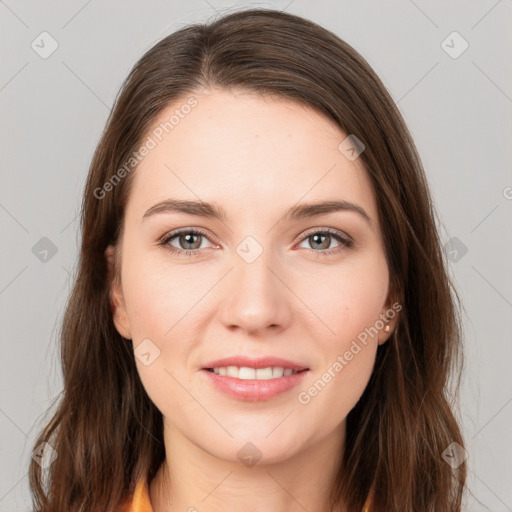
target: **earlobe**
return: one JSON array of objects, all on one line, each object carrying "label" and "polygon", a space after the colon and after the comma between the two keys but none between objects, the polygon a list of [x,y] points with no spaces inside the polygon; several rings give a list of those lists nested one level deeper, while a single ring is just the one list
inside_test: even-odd
[{"label": "earlobe", "polygon": [[388,319],[385,321],[385,325],[381,331],[379,332],[378,343],[380,345],[384,344],[391,336],[395,330],[396,326],[396,317],[393,319]]},{"label": "earlobe", "polygon": [[396,319],[388,319],[384,321],[385,324],[383,328],[379,331],[378,340],[378,344],[381,345],[388,341],[395,329]]},{"label": "earlobe", "polygon": [[125,302],[119,275],[116,271],[116,249],[113,245],[109,245],[105,251],[106,262],[107,260],[109,291],[110,307],[114,324],[117,330],[122,337],[127,339],[131,339],[131,328],[127,313]]},{"label": "earlobe", "polygon": [[379,345],[384,344],[391,336],[396,329],[397,324],[399,316],[399,312],[402,308],[401,304],[396,299],[394,294],[390,293],[389,299],[386,303],[386,307],[382,312],[381,318],[383,318],[383,325],[379,332],[378,341]]}]

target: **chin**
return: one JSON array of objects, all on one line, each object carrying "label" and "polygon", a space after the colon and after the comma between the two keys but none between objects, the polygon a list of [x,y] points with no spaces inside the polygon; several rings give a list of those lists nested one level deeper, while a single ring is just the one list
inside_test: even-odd
[{"label": "chin", "polygon": [[[270,465],[283,462],[293,457],[298,450],[299,445],[292,439],[287,439],[287,443],[283,443],[283,435],[278,435],[277,430],[270,437],[275,434],[275,439],[269,439],[268,435],[268,431],[257,433],[250,433],[244,432],[243,436],[237,436],[233,431],[234,439],[230,441],[228,445],[222,445],[206,446],[203,448],[214,457],[233,463],[239,464],[248,468],[255,466]],[[238,440],[241,438],[245,440]]]}]

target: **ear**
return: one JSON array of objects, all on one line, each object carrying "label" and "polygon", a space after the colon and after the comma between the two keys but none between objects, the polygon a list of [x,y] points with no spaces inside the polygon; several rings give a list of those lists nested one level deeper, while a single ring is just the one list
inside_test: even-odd
[{"label": "ear", "polygon": [[398,296],[391,287],[385,305],[381,313],[380,318],[383,322],[383,328],[379,329],[378,340],[378,344],[381,345],[385,343],[391,336],[395,330],[397,325],[400,313],[399,313],[402,309],[402,305],[398,300]]},{"label": "ear", "polygon": [[116,266],[116,249],[113,245],[109,245],[105,251],[105,256],[107,261],[108,271],[109,293],[111,312],[112,312],[114,325],[121,336],[126,339],[132,339],[131,326],[128,317],[123,293],[121,283],[119,270]]}]

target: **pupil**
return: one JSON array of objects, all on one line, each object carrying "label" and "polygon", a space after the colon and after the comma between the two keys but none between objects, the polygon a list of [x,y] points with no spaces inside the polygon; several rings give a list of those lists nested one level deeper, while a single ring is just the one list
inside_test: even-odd
[{"label": "pupil", "polygon": [[322,242],[318,240],[322,238],[324,238],[325,239],[323,245],[322,249],[323,248],[325,248],[329,245],[328,242],[326,246],[325,241],[326,240],[328,239],[328,235],[315,234],[314,236],[313,234],[314,243],[320,243],[321,246],[322,244]]},{"label": "pupil", "polygon": [[[189,240],[192,238],[197,236],[197,235],[189,233],[190,234],[183,235],[183,237],[185,240],[185,245],[188,244],[192,244],[193,246],[193,241]],[[190,249],[194,249],[197,247],[186,247]]]}]

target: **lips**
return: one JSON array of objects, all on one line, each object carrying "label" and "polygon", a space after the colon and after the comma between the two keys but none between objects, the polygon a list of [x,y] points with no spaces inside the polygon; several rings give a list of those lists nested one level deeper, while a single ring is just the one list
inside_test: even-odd
[{"label": "lips", "polygon": [[200,372],[201,376],[215,388],[222,393],[232,398],[245,401],[265,401],[276,397],[298,386],[310,372],[308,367],[301,363],[283,358],[270,356],[255,358],[244,356],[231,356],[207,362]]},{"label": "lips", "polygon": [[244,380],[227,376],[218,375],[203,368],[199,373],[203,379],[217,390],[229,398],[244,401],[250,401],[257,402],[268,401],[290,391],[301,384],[310,372],[305,370],[289,375],[267,380],[260,380],[254,379]]},{"label": "lips", "polygon": [[211,361],[205,364],[201,369],[210,370],[214,368],[231,366],[244,367],[259,369],[271,367],[280,367],[297,371],[301,371],[309,369],[308,367],[300,363],[278,357],[268,356],[257,358],[253,358],[245,356],[231,356],[220,359]]}]

